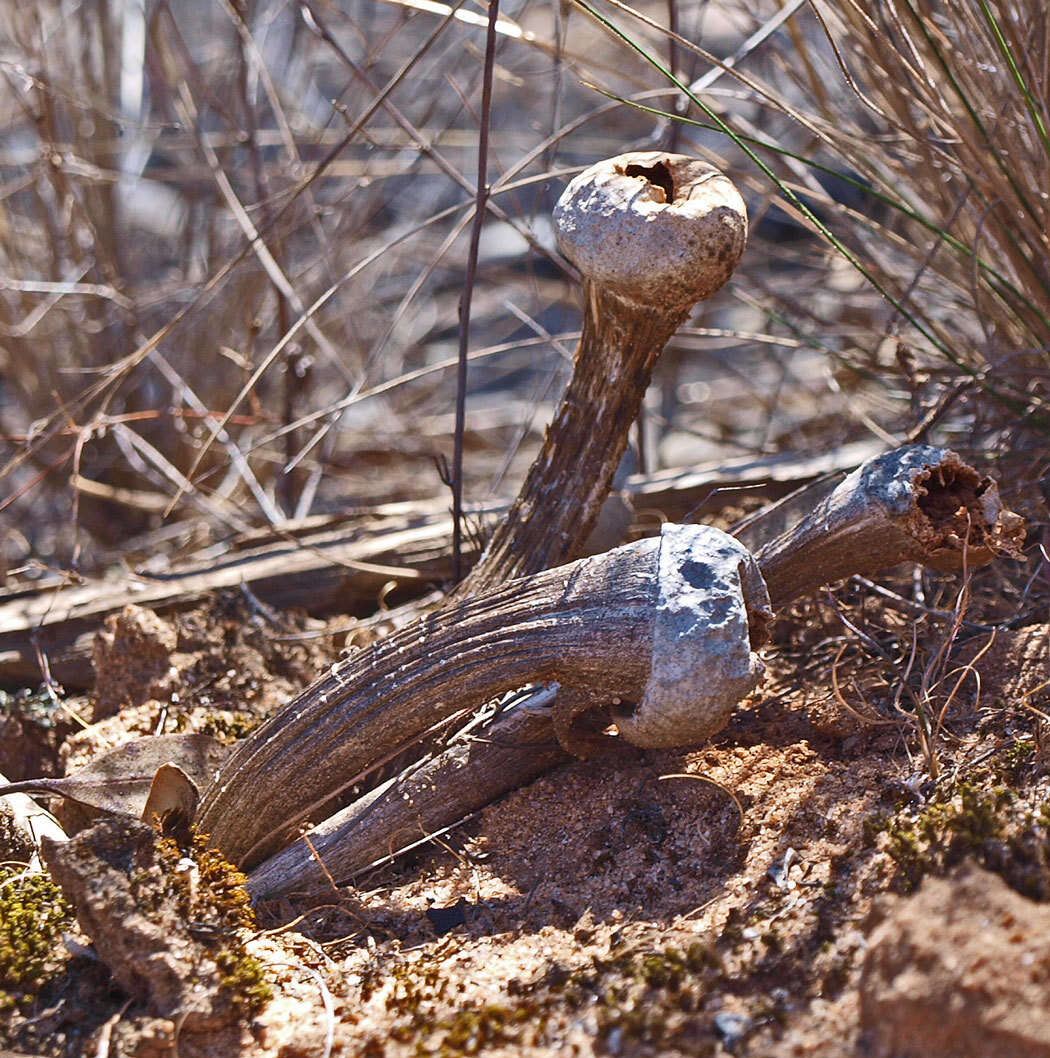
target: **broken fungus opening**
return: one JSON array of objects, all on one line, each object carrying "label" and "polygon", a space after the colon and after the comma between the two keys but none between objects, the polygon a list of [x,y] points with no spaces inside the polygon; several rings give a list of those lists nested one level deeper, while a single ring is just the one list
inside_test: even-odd
[{"label": "broken fungus opening", "polygon": [[664,192],[666,203],[674,202],[674,184],[670,168],[665,162],[659,161],[650,166],[646,166],[638,164],[628,164],[624,170],[625,175],[631,177],[637,176],[646,179],[652,184],[660,188]]},{"label": "broken fungus opening", "polygon": [[923,542],[932,548],[951,546],[952,541],[965,541],[969,547],[982,547],[988,544],[989,527],[982,512],[980,498],[990,485],[989,480],[980,476],[975,469],[960,462],[956,465],[943,462],[915,479],[917,505],[928,520],[930,539]]}]

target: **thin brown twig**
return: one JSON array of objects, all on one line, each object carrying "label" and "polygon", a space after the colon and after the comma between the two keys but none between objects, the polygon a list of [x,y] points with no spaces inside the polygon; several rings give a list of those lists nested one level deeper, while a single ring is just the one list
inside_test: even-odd
[{"label": "thin brown twig", "polygon": [[492,87],[496,40],[496,23],[499,12],[499,0],[489,0],[477,156],[477,182],[474,213],[459,313],[460,320],[456,386],[455,420],[451,477],[452,501],[452,538],[453,582],[458,583],[462,579],[463,449],[466,420],[467,372],[472,298],[477,269],[478,251],[490,190],[487,179],[489,133],[492,103]]}]

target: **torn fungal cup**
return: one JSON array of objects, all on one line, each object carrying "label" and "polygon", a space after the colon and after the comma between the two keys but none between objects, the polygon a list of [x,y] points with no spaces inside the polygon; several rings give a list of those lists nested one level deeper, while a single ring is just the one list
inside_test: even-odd
[{"label": "torn fungal cup", "polygon": [[755,650],[769,640],[768,627],[774,617],[765,583],[753,556],[736,540],[713,527],[665,524],[660,537],[650,673],[640,700],[634,708],[615,707],[612,714],[621,737],[642,748],[669,748],[701,741],[724,727],[735,705],[756,687],[765,669]]}]

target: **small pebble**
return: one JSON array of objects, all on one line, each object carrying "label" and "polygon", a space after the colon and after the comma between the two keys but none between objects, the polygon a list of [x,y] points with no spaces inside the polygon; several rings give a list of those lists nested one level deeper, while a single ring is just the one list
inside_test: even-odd
[{"label": "small pebble", "polygon": [[737,1013],[722,1012],[714,1016],[713,1022],[715,1031],[727,1050],[732,1051],[746,1036],[750,1032],[753,1023],[749,1016]]}]

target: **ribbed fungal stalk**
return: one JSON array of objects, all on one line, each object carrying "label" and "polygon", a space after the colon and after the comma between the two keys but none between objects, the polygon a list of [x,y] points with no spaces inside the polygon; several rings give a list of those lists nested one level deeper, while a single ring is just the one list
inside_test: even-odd
[{"label": "ribbed fungal stalk", "polygon": [[816,587],[853,575],[875,573],[908,560],[947,573],[985,565],[1000,554],[1016,554],[1026,532],[1023,518],[1003,507],[996,482],[962,461],[955,452],[922,444],[894,450],[863,463],[797,524],[757,549],[756,554],[776,607]]},{"label": "ribbed fungal stalk", "polygon": [[584,284],[584,318],[570,382],[518,496],[476,566],[453,595],[463,598],[503,581],[564,563],[579,555],[606,498],[661,350],[697,302],[711,296],[729,279],[743,252],[748,232],[745,205],[730,180],[708,163],[665,152],[633,152],[593,165],[570,182],[555,208],[554,221],[560,251],[579,268]]},{"label": "ribbed fungal stalk", "polygon": [[[659,540],[645,540],[505,586],[523,586],[558,575],[556,581],[607,568],[609,572],[593,581],[600,589],[587,606],[587,617],[559,635],[560,667],[555,675],[553,658],[536,657],[531,683],[554,679],[560,684],[555,709],[578,690],[581,707],[620,702],[616,725],[627,742],[643,747],[669,747],[700,741],[723,728],[736,704],[759,684],[764,668],[755,651],[766,642],[772,614],[764,581],[751,555],[734,539],[713,527],[666,525]],[[340,879],[417,836],[420,823],[429,827],[437,819],[458,818],[491,799],[493,788],[502,791],[528,781],[565,757],[554,740],[553,715],[523,710],[502,723],[496,740],[458,745],[443,754],[439,775],[424,763],[312,828],[308,842],[299,841],[266,860],[250,877],[249,888],[255,896],[271,896],[305,884],[307,889],[325,877],[317,858]],[[621,585],[632,584],[631,598],[645,582],[648,604],[632,612],[632,635],[622,634]],[[601,659],[603,677],[580,680],[574,669],[581,652]],[[476,693],[460,690],[459,706],[483,701]],[[552,598],[551,619],[561,625],[560,604]],[[502,671],[501,659],[492,658],[492,671]],[[232,853],[220,835],[219,843],[229,857]],[[349,701],[342,708],[349,711],[360,707]]]},{"label": "ribbed fungal stalk", "polygon": [[[1024,537],[1024,520],[1002,506],[995,483],[946,449],[911,445],[866,462],[796,524],[757,550],[754,556],[774,604],[784,604],[824,584],[857,573],[870,573],[910,560],[948,572],[983,565],[999,554],[1015,554]],[[511,710],[485,731],[485,739],[457,743],[330,818],[249,874],[249,889],[255,897],[266,898],[292,891],[308,891],[352,877],[379,859],[445,827],[570,758],[559,746],[559,708],[567,695],[545,691]],[[688,527],[664,527],[658,562],[666,571],[659,576],[651,670],[641,699],[641,707],[612,709],[622,736],[641,744],[687,744],[710,735],[728,719],[730,710],[711,704],[707,691],[717,683],[721,695],[731,686],[718,679],[727,669],[748,664],[737,634],[731,630],[741,611],[722,608],[724,595],[708,590],[716,579],[738,575],[744,584],[756,576],[749,560],[737,565],[721,534],[710,537],[714,561],[695,565],[688,553],[700,539]],[[748,590],[747,635],[762,637],[768,622],[762,590]],[[720,658],[708,650],[697,666],[697,650],[687,646],[690,628],[698,636],[728,636],[729,648]],[[684,640],[656,631],[675,623],[687,633]],[[707,610],[708,621],[697,620]]]},{"label": "ribbed fungal stalk", "polygon": [[[746,549],[716,529],[678,526],[664,538],[639,541],[610,552],[507,583],[421,619],[351,656],[329,675],[306,690],[233,750],[205,795],[197,825],[235,864],[251,866],[282,845],[297,827],[377,761],[442,718],[526,684],[553,681],[603,700],[647,703],[633,724],[631,737],[641,745],[668,745],[678,736],[688,742],[720,729],[737,701],[757,683],[763,669],[753,650],[763,641],[770,614],[765,587]],[[688,597],[660,587],[663,580],[692,582],[698,589]],[[696,700],[697,674],[704,674],[702,699]]]}]

